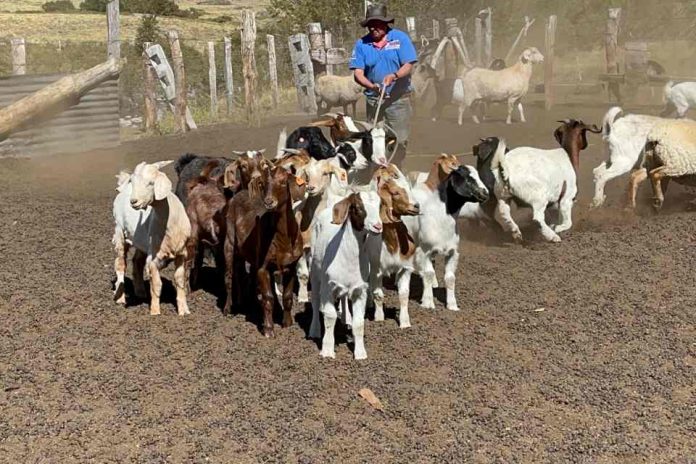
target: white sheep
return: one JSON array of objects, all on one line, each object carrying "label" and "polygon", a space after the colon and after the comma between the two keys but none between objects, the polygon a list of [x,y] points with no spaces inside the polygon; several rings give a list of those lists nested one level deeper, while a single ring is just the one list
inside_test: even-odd
[{"label": "white sheep", "polygon": [[177,295],[177,307],[179,315],[189,314],[186,298],[186,243],[191,234],[191,225],[182,203],[172,191],[172,183],[160,169],[174,161],[163,161],[152,164],[142,162],[137,165],[132,175],[122,172],[118,176],[118,194],[114,200],[113,211],[115,226],[113,241],[117,255],[115,266],[117,278],[115,295],[118,303],[125,304],[125,292],[123,288],[125,275],[127,251],[130,246],[134,246],[137,251],[133,259],[134,269],[134,283],[136,295],[144,296],[143,268],[146,264],[150,277],[150,315],[160,315],[160,297],[162,284],[159,271],[174,259],[175,267],[174,277]]},{"label": "white sheep", "polygon": [[[317,110],[319,115],[335,106],[343,106],[343,114],[347,114],[347,108],[349,104],[352,106],[352,115],[356,116],[356,104],[363,92],[363,88],[356,83],[352,75],[345,76],[327,75],[322,75],[315,80],[315,93],[317,105]],[[327,107],[322,109],[322,104]]]},{"label": "white sheep", "polygon": [[[643,167],[631,179],[630,191],[635,191],[638,183],[649,177],[653,186],[654,200],[653,206],[657,210],[661,209],[664,200],[664,193],[662,185],[662,181],[671,179],[679,183],[689,185],[696,185],[696,122],[689,120],[665,120],[655,125],[647,136],[644,152],[645,158]],[[666,190],[666,182],[664,188]]]},{"label": "white sheep", "polygon": [[[604,191],[606,183],[610,180],[623,175],[639,167],[641,153],[645,144],[647,136],[652,127],[664,119],[654,116],[633,114],[623,115],[623,110],[619,107],[611,107],[604,116],[602,127],[602,136],[609,153],[609,159],[603,162],[593,170],[595,190],[591,207],[598,207],[602,205],[606,198]],[[635,193],[629,190],[629,202],[635,205]]]},{"label": "white sheep", "polygon": [[662,117],[668,117],[675,113],[678,118],[684,118],[690,108],[696,106],[696,82],[683,82],[675,85],[671,80],[665,85],[664,92],[664,99],[666,106],[664,110],[661,114]]},{"label": "white sheep", "polygon": [[[537,48],[533,47],[524,50],[519,59],[514,65],[501,70],[493,70],[482,68],[476,68],[466,71],[455,83],[453,95],[453,101],[459,105],[458,125],[462,125],[464,112],[478,102],[506,102],[508,106],[508,111],[506,123],[511,125],[513,108],[517,105],[521,122],[526,122],[521,99],[527,94],[532,73],[533,64],[542,63],[544,58]],[[475,123],[480,123],[478,118],[474,113],[472,117]]]}]

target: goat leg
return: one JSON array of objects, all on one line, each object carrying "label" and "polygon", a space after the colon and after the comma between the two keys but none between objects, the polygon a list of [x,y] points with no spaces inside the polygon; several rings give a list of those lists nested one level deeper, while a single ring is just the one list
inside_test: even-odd
[{"label": "goat leg", "polygon": [[176,290],[176,297],[178,313],[181,316],[190,314],[187,303],[186,294],[187,279],[186,278],[186,269],[185,265],[186,259],[186,255],[178,255],[175,259],[175,265],[174,278]]},{"label": "goat leg", "polygon": [[162,284],[159,269],[159,259],[157,257],[150,259],[148,266],[150,277],[150,295],[151,299],[150,304],[150,315],[160,315],[161,312],[160,307],[160,300]]},{"label": "goat leg", "polygon": [[147,295],[144,282],[143,274],[147,259],[147,255],[140,250],[136,249],[133,258],[133,279],[134,289],[135,295],[139,298],[145,299]]},{"label": "goat leg", "polygon": [[664,199],[664,193],[666,190],[668,182],[668,179],[665,179],[664,191],[663,192],[662,179],[666,177],[664,173],[664,167],[658,167],[658,168],[651,170],[649,174],[653,190],[654,197],[653,200],[653,207],[655,211],[659,211],[663,205]]},{"label": "goat leg", "polygon": [[271,273],[264,267],[257,270],[257,278],[258,290],[260,294],[263,314],[263,332],[265,337],[270,338],[275,336],[273,324],[274,292],[274,283]]},{"label": "goat leg", "polygon": [[627,209],[636,209],[636,196],[639,185],[648,178],[648,173],[646,168],[641,168],[636,170],[631,173],[628,186],[627,199]]},{"label": "goat leg", "polygon": [[126,305],[125,284],[125,276],[127,265],[127,260],[128,246],[125,242],[123,234],[120,230],[117,230],[114,235],[113,241],[115,248],[116,256],[114,266],[116,277],[114,292],[114,297],[117,304]]},{"label": "goat leg", "polygon": [[293,294],[296,275],[296,270],[291,267],[291,268],[283,270],[283,316],[282,327],[285,328],[292,326],[293,322],[292,314],[293,300]]}]

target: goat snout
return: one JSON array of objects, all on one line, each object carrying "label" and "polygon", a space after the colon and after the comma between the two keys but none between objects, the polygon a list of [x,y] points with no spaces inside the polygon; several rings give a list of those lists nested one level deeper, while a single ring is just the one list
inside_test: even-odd
[{"label": "goat snout", "polygon": [[264,200],[264,205],[268,210],[272,210],[276,208],[278,204],[277,200],[271,197],[265,197]]},{"label": "goat snout", "polygon": [[489,191],[485,188],[481,189],[477,189],[477,198],[480,202],[484,202],[488,200],[489,196]]},{"label": "goat snout", "polygon": [[383,228],[383,226],[381,222],[377,222],[370,227],[371,231],[378,234],[382,232]]}]

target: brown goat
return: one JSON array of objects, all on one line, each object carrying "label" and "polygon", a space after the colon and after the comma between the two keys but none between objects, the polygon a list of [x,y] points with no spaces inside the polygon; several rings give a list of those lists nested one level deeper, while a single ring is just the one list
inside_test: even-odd
[{"label": "brown goat", "polygon": [[577,175],[579,168],[579,156],[581,151],[587,148],[588,144],[586,134],[587,131],[597,134],[601,134],[602,130],[595,125],[587,126],[582,120],[566,119],[559,122],[563,124],[554,131],[554,136],[559,144],[569,155],[571,163]]},{"label": "brown goat", "polygon": [[279,167],[266,171],[264,177],[255,181],[259,188],[263,188],[263,196],[252,195],[247,191],[243,191],[233,197],[228,204],[226,219],[227,223],[227,230],[224,248],[226,268],[225,279],[227,297],[223,312],[228,315],[233,307],[235,290],[235,275],[239,273],[239,264],[246,262],[250,264],[252,275],[256,280],[263,311],[263,332],[266,337],[274,336],[273,321],[272,314],[275,300],[272,276],[274,272],[282,278],[283,327],[288,327],[293,323],[291,314],[295,276],[295,264],[302,254],[303,243],[299,227],[292,210],[292,202],[304,196],[304,180]]}]

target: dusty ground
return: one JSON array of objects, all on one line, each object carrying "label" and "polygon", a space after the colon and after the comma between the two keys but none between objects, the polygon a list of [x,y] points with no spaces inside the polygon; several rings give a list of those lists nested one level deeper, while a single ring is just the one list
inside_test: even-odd
[{"label": "dusty ground", "polygon": [[[150,317],[144,303],[123,309],[112,303],[111,201],[114,195],[114,173],[139,161],[173,158],[185,151],[226,154],[231,149],[273,147],[281,124],[296,127],[302,119],[285,118],[258,130],[227,126],[202,129],[183,138],[152,139],[124,145],[120,150],[42,160],[0,160],[0,412],[0,462],[403,462],[696,463],[696,340],[694,326],[694,217],[684,205],[693,197],[675,186],[668,194],[668,210],[657,218],[644,208],[638,216],[625,215],[618,207],[587,213],[592,184],[591,170],[603,156],[599,137],[582,157],[581,195],[574,211],[575,225],[560,244],[545,244],[528,228],[529,245],[513,246],[493,231],[469,231],[471,239],[463,241],[458,286],[459,313],[418,309],[419,281],[413,280],[412,329],[400,330],[394,320],[367,324],[368,361],[356,363],[345,343],[338,347],[336,360],[322,360],[314,343],[304,338],[309,319],[296,307],[297,323],[270,341],[262,338],[252,317],[222,318],[214,295],[201,290],[189,297],[193,316],[179,319],[174,312],[171,285],[160,317]],[[466,152],[479,135],[505,135],[510,145],[554,146],[552,131],[558,118],[573,116],[598,124],[606,107],[563,107],[548,113],[529,107],[530,124],[509,128],[497,121],[459,128],[450,119],[439,126],[418,118],[412,139],[413,153]],[[363,387],[369,387],[384,401],[385,413],[372,410],[356,393]],[[610,203],[617,205],[624,180],[609,188]],[[413,156],[409,168],[425,167],[430,159]]]}]

